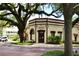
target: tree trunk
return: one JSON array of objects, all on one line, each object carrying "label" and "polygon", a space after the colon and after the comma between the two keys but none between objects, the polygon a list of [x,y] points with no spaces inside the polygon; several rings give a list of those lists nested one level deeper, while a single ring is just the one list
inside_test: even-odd
[{"label": "tree trunk", "polygon": [[18,31],[18,32],[20,39],[20,43],[21,43],[25,42],[26,38],[24,35],[24,31]]},{"label": "tree trunk", "polygon": [[72,48],[72,4],[63,4],[63,8],[64,18],[64,24],[65,36],[65,41],[64,45],[65,47],[64,46],[65,55],[68,56],[72,56],[73,55],[72,51],[73,53]]}]

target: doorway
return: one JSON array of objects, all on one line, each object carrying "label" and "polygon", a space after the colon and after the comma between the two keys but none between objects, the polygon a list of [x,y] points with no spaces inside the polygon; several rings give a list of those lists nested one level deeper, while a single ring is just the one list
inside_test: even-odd
[{"label": "doorway", "polygon": [[38,30],[38,43],[44,43],[44,34],[45,30]]}]

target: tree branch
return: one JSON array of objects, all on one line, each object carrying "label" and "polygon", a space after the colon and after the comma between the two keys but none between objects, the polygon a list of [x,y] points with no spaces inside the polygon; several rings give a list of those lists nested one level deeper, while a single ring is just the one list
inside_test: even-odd
[{"label": "tree branch", "polygon": [[21,16],[21,4],[19,2],[18,5],[19,6],[18,9],[18,14],[20,18]]},{"label": "tree branch", "polygon": [[0,16],[5,16],[13,14],[11,13],[7,13],[5,14],[1,14]]},{"label": "tree branch", "polygon": [[77,19],[72,22],[72,26],[73,28],[75,24],[78,23],[79,20],[79,16]]},{"label": "tree branch", "polygon": [[[51,15],[57,18],[61,17],[63,14],[59,15],[57,15],[57,16],[53,14],[53,13],[57,12],[60,8],[61,7],[57,8],[59,9],[53,10],[52,11],[49,15],[47,12],[43,11],[41,11],[37,10],[38,6],[34,9],[36,10],[29,11],[28,14],[33,14],[31,13],[40,14],[44,14],[48,16],[52,16]],[[61,13],[62,13],[62,12],[61,11]]]},{"label": "tree branch", "polygon": [[6,17],[0,17],[0,20],[2,20],[10,22],[14,25],[17,26],[18,24],[14,21]]},{"label": "tree branch", "polygon": [[15,16],[16,19],[20,24],[21,20],[19,17],[19,16],[15,10],[13,12],[13,8],[10,8],[12,7],[7,4],[5,4],[9,11]]}]

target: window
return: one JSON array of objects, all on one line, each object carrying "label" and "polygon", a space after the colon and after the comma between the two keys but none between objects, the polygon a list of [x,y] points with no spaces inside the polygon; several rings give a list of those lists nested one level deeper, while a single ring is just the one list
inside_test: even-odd
[{"label": "window", "polygon": [[78,34],[74,34],[74,41],[77,41],[77,38]]},{"label": "window", "polygon": [[30,32],[30,40],[32,40],[32,36],[34,33],[34,29],[31,29]]},{"label": "window", "polygon": [[51,31],[51,36],[55,36],[55,31]]},{"label": "window", "polygon": [[58,33],[61,38],[62,38],[62,32],[60,30]]},{"label": "window", "polygon": [[30,34],[34,34],[34,29],[31,29],[30,32]]}]

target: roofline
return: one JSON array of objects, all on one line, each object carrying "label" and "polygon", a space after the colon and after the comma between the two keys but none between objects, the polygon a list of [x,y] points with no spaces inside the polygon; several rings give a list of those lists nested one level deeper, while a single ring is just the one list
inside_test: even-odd
[{"label": "roofline", "polygon": [[29,20],[29,22],[32,21],[42,19],[46,19],[53,20],[60,21],[64,22],[64,20],[59,19],[47,18],[36,18]]},{"label": "roofline", "polygon": [[[31,20],[30,19],[29,24],[36,22],[48,22],[46,21],[54,23],[59,23],[64,24],[64,20],[57,19],[49,18],[36,18]],[[42,20],[43,19],[45,20]]]}]

